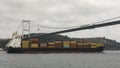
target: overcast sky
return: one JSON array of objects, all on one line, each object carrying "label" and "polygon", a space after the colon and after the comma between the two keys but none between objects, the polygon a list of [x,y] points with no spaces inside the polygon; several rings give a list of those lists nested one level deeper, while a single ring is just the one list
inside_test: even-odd
[{"label": "overcast sky", "polygon": [[[22,21],[23,19],[27,19],[31,20],[32,23],[37,23],[41,25],[49,26],[54,27],[66,27],[82,25],[87,24],[93,23],[104,20],[119,16],[120,16],[120,0],[0,0],[0,38],[6,38],[11,37],[11,35],[17,28]],[[116,40],[120,42],[120,25],[114,25],[116,26],[111,26],[107,27],[99,28],[92,30],[88,30],[72,32],[63,34],[63,35],[67,35],[73,37],[78,37],[82,38],[91,37],[105,37],[111,39]],[[55,30],[42,28],[41,27],[39,32],[51,32],[56,31],[59,29]],[[32,28],[34,28],[33,26]]]}]

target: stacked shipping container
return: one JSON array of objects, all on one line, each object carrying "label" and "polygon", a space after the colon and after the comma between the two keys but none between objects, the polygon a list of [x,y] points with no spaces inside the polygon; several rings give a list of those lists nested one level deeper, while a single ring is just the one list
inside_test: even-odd
[{"label": "stacked shipping container", "polygon": [[29,48],[29,41],[27,40],[26,40],[22,41],[21,45],[22,43],[22,48]]},{"label": "stacked shipping container", "polygon": [[47,42],[40,42],[40,48],[47,48]]},{"label": "stacked shipping container", "polygon": [[36,38],[32,39],[29,39],[30,44],[30,48],[39,48],[39,40]]},{"label": "stacked shipping container", "polygon": [[49,42],[48,44],[48,48],[55,48],[55,43],[53,42]]},{"label": "stacked shipping container", "polygon": [[76,48],[76,41],[70,41],[70,44],[71,48]]},{"label": "stacked shipping container", "polygon": [[55,41],[55,44],[56,48],[62,48],[62,42],[60,41]]},{"label": "stacked shipping container", "polygon": [[70,48],[70,42],[68,41],[63,41],[63,48]]},{"label": "stacked shipping container", "polygon": [[84,44],[83,48],[90,48],[90,43],[88,42],[83,42],[83,46]]},{"label": "stacked shipping container", "polygon": [[82,48],[83,47],[83,43],[77,43],[77,48]]},{"label": "stacked shipping container", "polygon": [[104,45],[100,43],[83,42],[69,41],[62,41],[48,42],[40,42],[38,39],[34,38],[35,39],[23,40],[21,44],[23,45],[20,47],[25,48],[96,48]]}]

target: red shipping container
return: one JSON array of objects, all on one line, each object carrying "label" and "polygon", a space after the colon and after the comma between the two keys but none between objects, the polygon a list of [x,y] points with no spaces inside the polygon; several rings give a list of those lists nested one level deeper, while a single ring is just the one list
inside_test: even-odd
[{"label": "red shipping container", "polygon": [[32,38],[34,39],[29,39],[30,43],[39,43],[39,40],[36,38]]},{"label": "red shipping container", "polygon": [[62,42],[60,41],[55,41],[55,44],[56,48],[62,48]]}]

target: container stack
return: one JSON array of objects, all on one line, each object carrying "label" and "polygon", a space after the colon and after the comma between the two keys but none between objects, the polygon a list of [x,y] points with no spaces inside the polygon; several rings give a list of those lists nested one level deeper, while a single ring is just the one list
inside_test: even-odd
[{"label": "container stack", "polygon": [[47,42],[41,42],[40,44],[40,48],[47,48]]},{"label": "container stack", "polygon": [[55,42],[48,42],[48,48],[55,48]]},{"label": "container stack", "polygon": [[29,48],[29,41],[27,40],[23,40],[22,42],[22,46],[20,47],[25,48]]},{"label": "container stack", "polygon": [[29,39],[30,43],[30,47],[33,48],[39,48],[39,40],[36,38],[32,38],[34,39]]},{"label": "container stack", "polygon": [[76,41],[70,41],[71,48],[76,48]]},{"label": "container stack", "polygon": [[96,43],[96,46],[99,47],[103,46],[103,44],[101,43]]},{"label": "container stack", "polygon": [[55,41],[55,44],[56,48],[62,48],[62,42],[60,41]]},{"label": "container stack", "polygon": [[70,48],[70,42],[68,41],[63,41],[63,48]]},{"label": "container stack", "polygon": [[97,48],[96,43],[91,43],[90,49],[91,48]]},{"label": "container stack", "polygon": [[84,42],[83,44],[83,48],[89,48],[90,46],[89,42]]},{"label": "container stack", "polygon": [[77,43],[77,48],[82,48],[83,47],[83,43],[79,43],[81,42]]}]

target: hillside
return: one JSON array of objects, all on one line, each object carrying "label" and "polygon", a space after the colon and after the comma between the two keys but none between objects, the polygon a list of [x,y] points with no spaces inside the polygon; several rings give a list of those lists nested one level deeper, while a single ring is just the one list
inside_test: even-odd
[{"label": "hillside", "polygon": [[10,40],[11,39],[0,39],[0,48],[3,48],[4,49],[6,45]]}]

